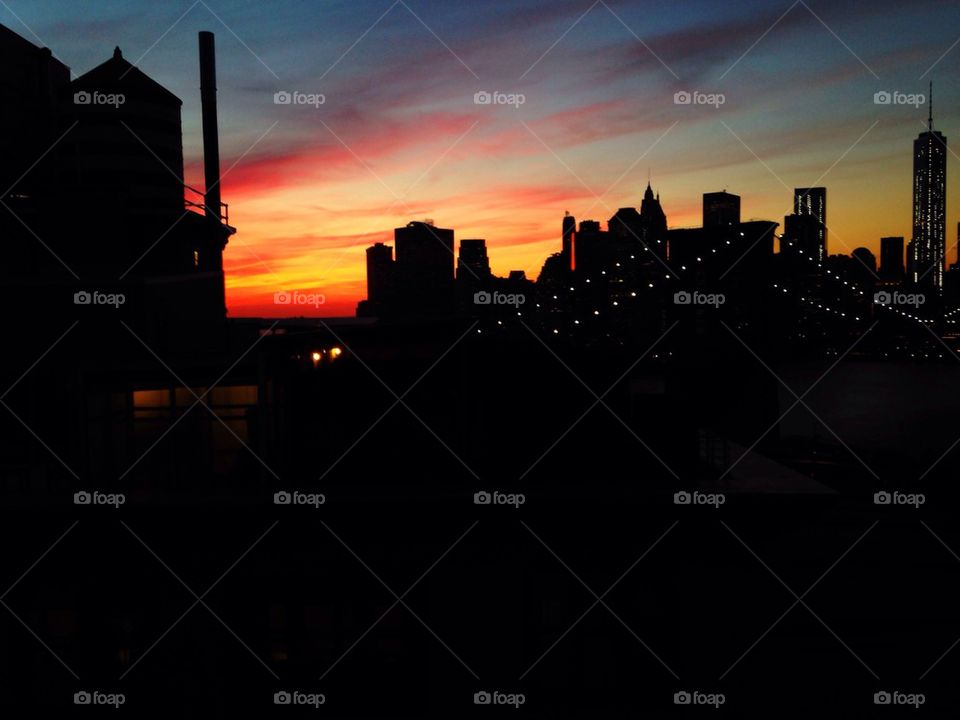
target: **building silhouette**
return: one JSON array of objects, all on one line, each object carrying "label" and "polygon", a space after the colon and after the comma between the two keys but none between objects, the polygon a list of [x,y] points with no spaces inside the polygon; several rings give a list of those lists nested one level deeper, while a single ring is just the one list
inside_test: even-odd
[{"label": "building silhouette", "polygon": [[492,287],[493,276],[490,267],[485,239],[465,239],[460,241],[457,259],[456,282],[456,292],[458,309],[462,312],[469,313],[474,302],[474,294],[481,291],[489,291]]},{"label": "building silhouette", "polygon": [[562,222],[562,244],[561,255],[565,265],[568,270],[572,270],[575,266],[574,245],[574,241],[576,229],[576,218],[566,212]]},{"label": "building silhouette", "polygon": [[632,238],[636,241],[642,241],[644,233],[644,222],[642,217],[637,209],[632,207],[619,208],[614,215],[608,220],[608,231],[611,235],[621,239],[627,239]]},{"label": "building silhouette", "polygon": [[662,259],[666,259],[668,255],[667,226],[666,214],[661,206],[659,192],[655,196],[649,181],[644,194],[640,209],[640,218],[642,230],[640,239],[645,247]]},{"label": "building silhouette", "polygon": [[914,142],[913,156],[913,239],[915,255],[911,273],[912,282],[927,286],[937,291],[942,291],[946,244],[946,184],[947,138],[933,128],[932,88],[931,82],[927,130],[919,135]]},{"label": "building silhouette", "polygon": [[907,243],[905,255],[905,271],[907,283],[916,284],[918,279],[917,269],[918,245],[913,238]]},{"label": "building silhouette", "polygon": [[704,228],[715,227],[727,227],[739,224],[741,220],[740,209],[741,198],[737,195],[723,192],[703,193],[703,217],[702,222]]},{"label": "building silhouette", "polygon": [[395,265],[393,257],[393,248],[382,243],[378,243],[366,249],[367,299],[361,302],[357,315],[364,316],[378,316],[395,301]]},{"label": "building silhouette", "polygon": [[806,258],[811,258],[819,262],[821,248],[820,241],[821,237],[820,233],[821,225],[815,216],[804,214],[791,214],[784,217],[784,229],[781,239],[781,252],[797,255]]},{"label": "building silhouette", "polygon": [[[91,320],[90,311],[62,299],[94,292],[122,294],[126,300],[118,315],[156,347],[169,347],[189,341],[213,342],[224,332],[226,313],[222,253],[233,230],[225,206],[219,202],[219,162],[212,163],[207,195],[184,184],[181,118],[182,101],[123,58],[119,47],[106,62],[70,81],[69,70],[46,49],[40,49],[0,25],[0,56],[5,61],[0,93],[4,107],[16,110],[0,114],[1,175],[10,190],[0,201],[0,231],[7,241],[8,261],[0,271],[4,293],[30,293],[40,299],[28,311],[38,320],[67,316]],[[204,134],[204,157],[217,159],[216,110],[205,105],[205,124],[214,130]],[[201,74],[212,75],[212,54],[202,63]]]},{"label": "building silhouette", "polygon": [[449,313],[453,310],[454,255],[454,230],[435,227],[432,221],[412,221],[405,227],[395,229],[396,267],[396,300],[406,313],[431,315]]},{"label": "building silhouette", "polygon": [[797,188],[794,192],[794,214],[812,216],[817,221],[815,255],[818,262],[823,262],[827,255],[827,200],[825,187],[817,187],[813,188]]},{"label": "building silhouette", "polygon": [[[71,87],[77,124],[69,137],[84,151],[76,153],[76,183],[72,194],[90,208],[115,207],[140,219],[150,215],[168,215],[183,211],[184,195],[183,150],[181,132],[181,100],[123,58],[118,46],[110,59],[74,80]],[[145,144],[156,157],[152,162],[145,162]]]},{"label": "building silhouette", "polygon": [[870,283],[877,274],[877,263],[876,256],[868,248],[862,247],[858,247],[851,252],[851,257],[854,261],[851,265],[851,274],[859,283],[864,284]]},{"label": "building silhouette", "polygon": [[[5,240],[5,261],[0,267],[0,299],[17,309],[21,329],[0,360],[0,373],[7,386],[35,360],[39,348],[70,327],[57,344],[57,363],[39,366],[6,396],[10,414],[0,420],[0,478],[50,488],[72,476],[114,480],[169,429],[163,424],[186,410],[186,398],[218,377],[222,380],[208,395],[209,417],[194,416],[178,425],[184,432],[170,438],[169,451],[145,462],[137,482],[166,481],[165,489],[185,478],[213,477],[241,466],[236,450],[214,427],[220,418],[243,443],[249,440],[260,389],[244,366],[225,373],[237,329],[226,319],[222,254],[234,229],[220,197],[213,35],[199,34],[205,187],[203,192],[184,184],[180,99],[129,63],[117,47],[105,62],[71,81],[68,68],[40,49],[0,25],[0,138],[0,170],[10,182],[0,198],[0,236]],[[43,444],[22,442],[23,427],[15,419],[19,417]]]},{"label": "building silhouette", "polygon": [[608,241],[608,232],[603,230],[600,222],[591,219],[581,220],[575,234],[574,249],[576,260],[576,273],[590,272],[603,262],[604,253],[610,248]]},{"label": "building silhouette", "polygon": [[883,280],[892,281],[902,281],[905,277],[904,254],[904,238],[901,236],[881,237],[881,252],[879,274]]},{"label": "building silhouette", "polygon": [[482,282],[489,278],[491,274],[485,239],[465,239],[460,241],[458,254],[456,278],[459,281],[471,281]]},{"label": "building silhouette", "polygon": [[57,138],[70,127],[69,104],[70,69],[54,57],[48,48],[39,48],[4,26],[0,24],[0,64],[4,79],[0,86],[0,100],[4,109],[0,116],[0,188],[14,190],[11,195],[0,199],[7,203],[17,201],[21,207],[58,187],[65,172],[65,148],[62,144],[52,147]]}]

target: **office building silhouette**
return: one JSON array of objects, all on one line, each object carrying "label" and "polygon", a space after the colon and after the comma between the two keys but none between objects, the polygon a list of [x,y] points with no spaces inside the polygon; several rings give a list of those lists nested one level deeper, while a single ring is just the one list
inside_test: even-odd
[{"label": "office building silhouette", "polygon": [[794,192],[794,214],[813,217],[816,222],[816,237],[815,254],[817,261],[822,263],[827,255],[827,193],[825,187],[815,187],[813,188],[797,188]]},{"label": "office building silhouette", "polygon": [[740,212],[741,198],[737,195],[722,191],[703,194],[703,216],[702,223],[704,228],[715,227],[727,227],[739,224],[741,217]]},{"label": "office building silhouette", "polygon": [[919,134],[913,145],[913,232],[914,254],[911,281],[942,292],[946,244],[946,185],[947,139],[941,132],[934,130],[932,88],[931,82],[927,130]]},{"label": "office building silhouette", "polygon": [[881,237],[881,252],[879,273],[882,279],[890,281],[902,281],[905,277],[904,254],[904,237],[900,236],[894,237]]}]

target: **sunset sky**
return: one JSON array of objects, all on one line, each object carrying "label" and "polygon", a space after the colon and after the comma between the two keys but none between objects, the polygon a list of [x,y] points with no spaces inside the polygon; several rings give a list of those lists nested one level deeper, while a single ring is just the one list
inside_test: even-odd
[{"label": "sunset sky", "polygon": [[[323,293],[328,301],[313,315],[351,315],[365,292],[364,248],[375,242],[392,242],[392,228],[427,217],[463,238],[486,238],[496,274],[519,268],[535,278],[546,256],[559,250],[563,211],[605,222],[619,206],[638,206],[650,172],[672,228],[699,225],[702,192],[725,189],[743,196],[743,217],[782,221],[792,204],[792,187],[828,186],[829,253],[847,253],[861,245],[878,252],[881,235],[910,235],[912,141],[926,124],[927,106],[874,104],[875,92],[925,93],[933,79],[935,126],[948,136],[948,262],[955,262],[960,196],[960,44],[960,4],[943,0],[840,2],[653,0],[552,0],[439,0],[107,1],[0,0],[0,22],[39,45],[46,45],[78,75],[106,60],[118,44],[127,58],[182,99],[187,182],[202,188],[197,31],[212,30],[217,36],[223,196],[237,231],[225,254],[230,315],[287,316],[291,308],[272,304],[277,290]],[[474,104],[477,91],[524,94],[521,107]],[[721,107],[674,104],[677,91],[724,94]],[[323,105],[276,105],[277,91],[324,94]]]}]

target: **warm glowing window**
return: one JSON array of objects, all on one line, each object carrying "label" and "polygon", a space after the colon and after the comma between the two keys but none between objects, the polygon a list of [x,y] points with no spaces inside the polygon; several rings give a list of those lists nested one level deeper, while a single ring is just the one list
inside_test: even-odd
[{"label": "warm glowing window", "polygon": [[[195,404],[198,398],[203,398],[204,404],[214,408],[241,408],[255,406],[258,401],[258,388],[254,384],[245,386],[235,386],[215,387],[208,392],[206,387],[195,387],[191,389],[179,387],[172,390],[141,390],[133,392],[133,407],[138,411],[150,409],[154,410],[170,408],[173,400],[177,408],[186,408]],[[235,415],[228,409],[223,415]]]},{"label": "warm glowing window", "polygon": [[258,399],[258,390],[257,386],[249,386],[215,387],[208,397],[212,396],[211,404],[218,406],[255,405]]},{"label": "warm glowing window", "polygon": [[169,407],[170,403],[170,395],[169,390],[142,390],[133,392],[133,403],[135,408],[156,408]]},{"label": "warm glowing window", "polygon": [[[173,387],[165,389],[139,390],[132,393],[134,432],[138,443],[145,449],[149,447],[167,432],[173,423],[182,423],[181,429],[192,428],[180,442],[200,444],[212,460],[212,466],[216,472],[230,472],[246,454],[242,446],[251,441],[250,413],[257,407],[259,397],[257,385],[245,385],[208,388],[204,387]],[[203,397],[203,406],[192,409],[197,403],[197,397]]]}]

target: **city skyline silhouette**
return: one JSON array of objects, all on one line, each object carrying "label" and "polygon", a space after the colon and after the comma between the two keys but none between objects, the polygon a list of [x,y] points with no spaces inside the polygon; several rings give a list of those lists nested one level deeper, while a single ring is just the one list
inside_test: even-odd
[{"label": "city skyline silhouette", "polygon": [[858,8],[812,0],[739,4],[559,0],[548,9],[532,0],[288,3],[59,4],[0,0],[0,293],[9,320],[0,373],[0,714],[23,718],[120,709],[140,718],[328,715],[332,717],[480,717],[503,710],[531,717],[807,716],[828,707],[861,718],[890,708],[955,713],[960,626],[952,594],[960,568],[956,475],[960,472],[960,193],[957,125],[960,8],[883,0]]},{"label": "city skyline silhouette", "polygon": [[[233,316],[284,316],[272,303],[273,293],[285,289],[324,294],[327,306],[308,315],[349,316],[363,295],[363,249],[371,244],[392,241],[392,229],[426,217],[457,231],[459,237],[487,239],[497,275],[520,269],[532,280],[553,248],[556,220],[567,209],[579,218],[608,219],[618,208],[638,204],[651,169],[673,228],[698,225],[700,193],[724,188],[743,197],[745,218],[779,220],[788,212],[792,187],[830,186],[834,253],[866,247],[879,256],[881,236],[911,236],[910,161],[903,144],[926,124],[926,105],[907,104],[907,96],[926,95],[929,79],[940,80],[938,125],[948,137],[957,123],[955,90],[934,64],[950,48],[949,23],[924,23],[933,6],[899,7],[887,2],[864,14],[838,7],[828,19],[819,7],[765,8],[683,18],[659,13],[651,26],[640,9],[624,5],[585,7],[567,1],[530,29],[544,40],[541,49],[503,52],[499,62],[436,3],[425,2],[412,13],[429,11],[451,53],[402,5],[366,8],[370,16],[342,17],[343,32],[312,36],[305,62],[293,63],[278,38],[305,33],[282,12],[250,26],[242,13],[231,24],[249,49],[232,37],[221,42],[227,76],[221,84],[225,182],[246,233],[227,258],[227,299]],[[41,2],[17,14],[77,73],[101,63],[119,41],[128,57],[182,99],[194,98],[185,33],[169,32],[160,43],[146,28],[127,27],[129,40],[97,34],[102,44],[80,43],[51,21]],[[202,187],[198,103],[184,104],[186,182]],[[483,17],[484,27],[512,48],[518,31],[510,26],[511,12],[526,13],[522,5]],[[165,26],[184,15],[176,29],[197,28],[212,16],[203,6],[186,4]],[[677,92],[725,93],[724,105],[673,103]],[[526,95],[523,106],[474,104],[477,92]],[[277,92],[324,95],[324,104],[274,105]],[[948,196],[948,245],[953,245],[960,209]],[[401,38],[418,52],[396,57],[389,43]],[[904,102],[873,103],[877,92],[899,93]],[[422,57],[430,57],[437,77],[424,79]],[[42,45],[10,14],[6,24]],[[542,59],[538,58],[583,14],[577,26]],[[949,185],[959,187],[960,171],[949,164]],[[396,68],[386,75],[376,70],[376,59]],[[654,52],[647,51],[617,18],[633,29]],[[848,51],[817,18],[844,37]],[[629,71],[613,73],[605,65],[618,62]],[[379,19],[353,51],[350,44]],[[887,31],[893,23],[905,31],[892,38]],[[612,44],[605,55],[593,47]],[[80,28],[85,18],[68,16]],[[283,205],[282,219],[270,210]]]}]

